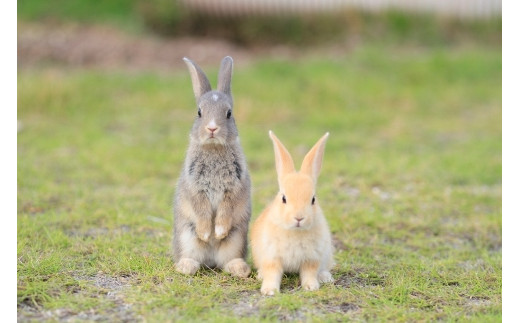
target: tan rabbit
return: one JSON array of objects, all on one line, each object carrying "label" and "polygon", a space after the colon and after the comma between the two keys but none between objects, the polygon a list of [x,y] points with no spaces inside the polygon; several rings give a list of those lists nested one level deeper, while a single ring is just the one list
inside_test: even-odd
[{"label": "tan rabbit", "polygon": [[315,189],[323,158],[325,145],[329,133],[325,134],[315,145],[305,157],[299,172],[295,171],[292,157],[275,135],[270,130],[269,134],[274,145],[276,168],[278,176],[279,192],[273,202],[265,209],[252,226],[251,238],[252,254],[255,266],[258,270],[258,278],[262,280],[261,294],[272,295],[280,290],[280,284],[283,273],[299,273],[302,287],[306,290],[317,290],[321,283],[333,281],[330,270],[334,264],[333,257],[333,248],[329,228],[318,202]]},{"label": "tan rabbit", "polygon": [[239,141],[238,132],[233,115],[233,102],[231,92],[231,81],[233,61],[229,55],[222,60],[218,78],[217,90],[213,90],[204,72],[192,60],[184,59],[190,73],[197,106],[197,112],[190,135],[190,141],[183,168],[178,181],[174,199],[174,226],[173,247],[176,270],[185,274],[194,274],[202,265],[221,268],[235,276],[246,277],[250,274],[250,268],[245,261],[247,250],[247,237],[251,208],[251,183],[246,160]]}]

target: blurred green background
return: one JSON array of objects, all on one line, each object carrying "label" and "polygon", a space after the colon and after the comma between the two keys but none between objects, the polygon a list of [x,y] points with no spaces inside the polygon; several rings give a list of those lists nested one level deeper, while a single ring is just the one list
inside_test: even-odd
[{"label": "blurred green background", "polygon": [[[502,83],[501,16],[493,14],[471,17],[401,9],[368,11],[353,7],[318,13],[228,14],[224,11],[198,11],[174,1],[81,1],[18,1],[18,159],[17,216],[18,321],[27,321],[256,321],[451,321],[496,322],[501,320],[502,262],[502,157]],[[218,270],[204,269],[192,278],[175,273],[170,255],[172,216],[171,201],[188,142],[188,133],[196,113],[189,75],[181,59],[185,55],[200,64],[214,85],[218,67],[225,54],[235,58],[233,85],[236,120],[253,181],[253,220],[277,192],[272,147],[266,132],[272,129],[292,153],[296,164],[324,132],[331,131],[317,193],[333,234],[336,253],[335,283],[322,286],[318,292],[302,292],[296,275],[285,275],[280,296],[261,298],[256,275],[241,281]]]}]

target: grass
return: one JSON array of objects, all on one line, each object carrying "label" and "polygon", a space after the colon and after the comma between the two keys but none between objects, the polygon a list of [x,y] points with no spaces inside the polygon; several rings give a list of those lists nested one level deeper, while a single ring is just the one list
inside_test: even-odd
[{"label": "grass", "polygon": [[95,0],[86,2],[79,0],[53,0],[47,1],[34,0],[30,1],[21,1],[17,3],[17,13],[18,19],[34,21],[54,21],[59,22],[63,21],[70,22],[95,23],[106,23],[134,29],[142,23],[136,10],[136,6],[139,0],[113,0],[109,1]]},{"label": "grass", "polygon": [[[312,293],[298,289],[298,276],[284,276],[281,294],[268,298],[259,296],[260,283],[253,277],[243,280],[207,268],[191,278],[175,273],[170,255],[172,221],[171,201],[187,145],[188,132],[196,113],[187,71],[180,71],[166,75],[85,70],[21,69],[18,76],[18,116],[23,128],[18,134],[18,310],[21,320],[57,319],[175,321],[205,320],[219,322],[289,320],[306,321],[457,321],[492,322],[501,321],[501,103],[501,51],[490,48],[420,51],[415,52],[366,46],[333,61],[316,58],[293,61],[264,60],[235,70],[233,87],[237,122],[252,176],[254,218],[277,192],[272,147],[266,131],[272,129],[293,154],[296,164],[323,132],[330,131],[318,193],[335,239],[337,267],[332,271],[336,282]],[[216,80],[216,66],[208,69],[211,80]]]}]

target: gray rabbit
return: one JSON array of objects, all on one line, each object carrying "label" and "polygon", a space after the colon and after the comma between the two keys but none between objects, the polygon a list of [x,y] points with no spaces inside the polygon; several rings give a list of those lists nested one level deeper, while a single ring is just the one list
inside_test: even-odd
[{"label": "gray rabbit", "polygon": [[233,65],[232,57],[227,56],[222,60],[218,78],[217,90],[212,90],[210,83],[204,72],[193,61],[183,58],[189,69],[198,110],[196,118],[191,130],[189,146],[174,198],[174,230],[173,247],[176,270],[182,273],[192,275],[203,265],[220,268],[238,277],[248,277],[251,271],[245,260],[247,249],[247,234],[251,211],[251,182],[244,154],[240,145],[238,133],[233,115],[233,102],[231,94],[231,80]]}]

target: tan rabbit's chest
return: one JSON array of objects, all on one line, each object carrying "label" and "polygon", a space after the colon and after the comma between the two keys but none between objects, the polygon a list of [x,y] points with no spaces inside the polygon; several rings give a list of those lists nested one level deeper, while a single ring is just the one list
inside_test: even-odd
[{"label": "tan rabbit's chest", "polygon": [[275,258],[281,259],[284,272],[298,272],[303,262],[310,260],[318,261],[320,262],[324,257],[323,253],[329,249],[324,246],[322,242],[316,240],[314,235],[308,235],[295,233],[295,236],[288,239],[287,234],[279,239],[273,236],[271,242],[269,243],[271,251],[276,255]]}]

